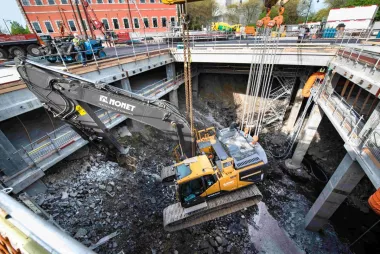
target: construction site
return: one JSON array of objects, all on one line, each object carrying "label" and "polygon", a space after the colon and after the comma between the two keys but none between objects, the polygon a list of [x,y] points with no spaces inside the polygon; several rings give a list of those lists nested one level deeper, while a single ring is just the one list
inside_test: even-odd
[{"label": "construction site", "polygon": [[[104,48],[105,58],[92,51],[93,58],[83,65],[83,59],[69,64],[57,49],[56,62],[40,56],[17,56],[0,64],[0,253],[291,253],[379,253],[380,227],[380,40],[373,36],[373,27],[362,29],[346,29],[334,37],[311,41],[282,37],[280,31],[287,1],[264,1],[265,9],[278,8],[279,15],[273,21],[268,15],[257,21],[254,35],[250,40],[232,39],[220,41],[199,41],[189,35],[187,16],[187,1],[166,1],[162,4],[177,4],[182,29],[181,41],[165,40],[156,43]],[[373,6],[374,14],[379,6]]]}]

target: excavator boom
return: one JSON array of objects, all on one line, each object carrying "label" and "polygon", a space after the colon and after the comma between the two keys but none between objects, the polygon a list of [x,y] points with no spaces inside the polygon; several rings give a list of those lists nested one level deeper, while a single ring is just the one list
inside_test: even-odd
[{"label": "excavator boom", "polygon": [[190,128],[184,116],[181,115],[176,107],[168,102],[163,100],[153,100],[113,86],[106,83],[97,83],[79,76],[68,73],[25,59],[17,59],[17,69],[27,86],[53,115],[69,123],[88,135],[95,132],[102,133],[107,137],[111,139],[111,143],[123,154],[123,148],[109,133],[109,131],[94,112],[94,108],[89,105],[120,113],[125,115],[129,118],[161,130],[179,140],[183,151],[186,155],[190,156],[191,152],[191,133]]}]

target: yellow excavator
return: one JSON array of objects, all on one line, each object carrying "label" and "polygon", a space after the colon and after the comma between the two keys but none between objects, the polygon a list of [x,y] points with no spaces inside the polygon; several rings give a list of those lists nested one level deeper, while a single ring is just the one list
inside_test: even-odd
[{"label": "yellow excavator", "polygon": [[170,231],[180,230],[189,227],[223,216],[257,204],[261,201],[262,195],[255,184],[256,183],[263,180],[265,171],[268,166],[268,162],[264,149],[251,136],[238,129],[236,125],[234,123],[228,128],[217,130],[213,127],[198,131],[196,142],[199,155],[182,161],[171,166],[163,168],[161,175],[163,182],[169,182],[175,180],[176,192],[178,203],[171,205],[164,209],[163,215],[165,230]]}]

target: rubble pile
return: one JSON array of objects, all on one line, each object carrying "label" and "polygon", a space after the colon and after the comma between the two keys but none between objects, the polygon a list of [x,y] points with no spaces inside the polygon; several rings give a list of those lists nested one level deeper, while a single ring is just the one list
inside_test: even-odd
[{"label": "rubble pile", "polygon": [[[158,132],[153,131],[154,145],[149,145],[148,140],[141,135],[137,134],[129,138],[129,144],[140,144],[130,148],[131,154],[140,159],[135,173],[119,166],[116,162],[107,161],[103,154],[92,148],[87,156],[77,160],[61,162],[54,166],[43,179],[48,188],[47,192],[36,197],[39,203],[67,233],[98,253],[118,253],[122,251],[126,253],[255,253],[255,249],[250,242],[247,224],[247,218],[254,212],[255,208],[248,209],[189,229],[171,233],[164,231],[162,223],[162,212],[165,207],[175,202],[175,195],[174,186],[161,184],[159,174],[161,165],[169,165],[172,157],[168,156],[170,144],[174,145],[173,141],[169,142]],[[99,246],[98,242],[105,242]]]}]

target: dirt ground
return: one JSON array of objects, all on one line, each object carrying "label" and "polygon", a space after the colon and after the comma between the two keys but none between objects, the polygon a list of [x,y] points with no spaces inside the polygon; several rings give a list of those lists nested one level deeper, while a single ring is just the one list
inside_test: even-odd
[{"label": "dirt ground", "polygon": [[[162,223],[162,212],[165,207],[175,202],[174,187],[160,184],[160,167],[172,164],[171,152],[176,144],[157,130],[134,123],[128,127],[132,135],[121,139],[129,149],[130,155],[136,157],[138,162],[135,172],[120,167],[114,162],[109,161],[92,146],[89,150],[84,149],[79,157],[69,158],[57,164],[49,170],[43,180],[48,187],[48,191],[36,197],[39,203],[54,219],[62,227],[71,235],[87,246],[93,246],[102,238],[114,233],[117,235],[93,250],[100,253],[259,253],[252,241],[248,226],[255,226],[254,216],[258,213],[257,206],[187,229],[171,233],[164,231]],[[301,250],[307,253],[350,253],[347,241],[338,236],[332,224],[328,224],[321,232],[312,232],[304,230],[304,218],[320,190],[314,186],[323,186],[311,176],[304,178],[297,178],[281,166],[282,161],[278,161],[269,155],[270,167],[265,180],[257,185],[264,196],[263,200],[272,216],[277,220],[279,225]],[[194,115],[197,128],[209,126],[226,127],[237,118],[236,114],[240,106],[235,104],[232,95],[235,91],[241,92],[240,86],[233,86],[224,93],[218,90],[210,97],[213,88],[210,81],[207,88],[202,90],[199,98],[194,98]],[[311,155],[316,162],[329,169],[327,173],[330,177],[340,154],[334,157],[335,165],[332,160],[325,160],[328,148],[321,146],[323,138],[313,144]],[[268,132],[262,138],[266,141],[262,144],[266,150],[274,151],[282,146],[276,137],[281,134]],[[179,89],[180,109],[184,109],[184,93]],[[217,80],[229,88],[228,79],[224,84],[222,79]]]}]

